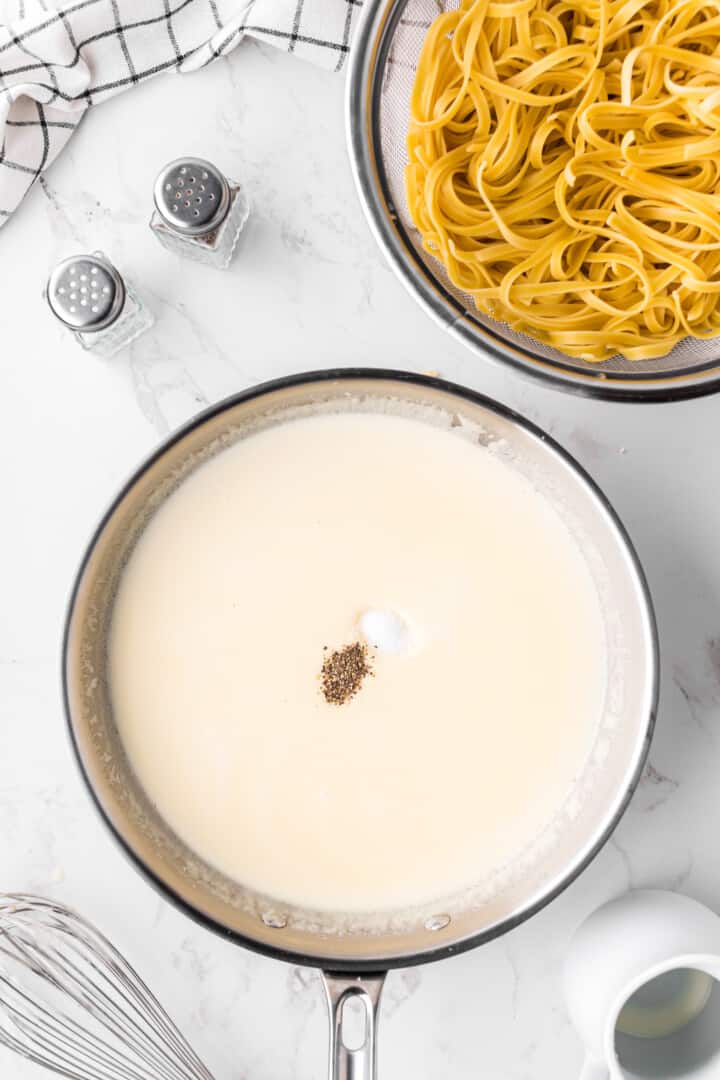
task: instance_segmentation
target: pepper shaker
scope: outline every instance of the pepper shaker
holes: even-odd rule
[[[64,260],[56,266],[49,279],[46,290],[46,299],[54,315],[71,330],[81,346],[99,356],[110,357],[130,343],[154,323],[152,314],[145,308],[129,283],[125,281],[112,263],[100,251],[89,255],[76,255]]]
[[[157,178],[154,191],[155,208],[150,225],[159,241],[169,250],[198,262],[225,270],[231,261],[239,235],[249,216],[249,204],[244,191],[237,182],[228,179],[211,162],[191,157],[176,159],[165,167]]]

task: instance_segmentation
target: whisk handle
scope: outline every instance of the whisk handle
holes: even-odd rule
[[[379,1004],[386,973],[351,977],[326,973],[323,976],[330,1016],[329,1080],[376,1080],[376,1035]],[[363,1011],[363,1030],[362,1045],[349,1047],[345,1040],[343,1009],[350,998],[359,1003]]]

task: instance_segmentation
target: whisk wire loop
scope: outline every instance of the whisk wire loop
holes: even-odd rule
[[[47,1067],[70,1080],[214,1080],[185,1040],[147,986],[113,945],[85,919],[54,901],[23,894],[0,894],[0,1044],[36,1063]]]

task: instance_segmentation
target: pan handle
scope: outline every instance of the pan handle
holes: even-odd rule
[[[386,973],[357,976],[336,975],[325,972],[323,977],[330,1017],[329,1080],[376,1080],[376,1035],[379,1004]],[[363,1011],[364,1033],[362,1045],[350,1048],[345,1043],[343,1035],[343,1008],[351,998],[360,1003]]]

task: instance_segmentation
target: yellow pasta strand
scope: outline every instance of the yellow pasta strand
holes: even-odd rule
[[[426,250],[441,261],[455,286],[472,295],[479,311],[568,354],[589,361],[602,361],[620,353],[630,360],[662,357],[683,337],[709,338],[720,334],[720,0],[462,0],[458,9],[441,14],[431,24],[420,55],[411,102],[406,179],[408,209]]]

